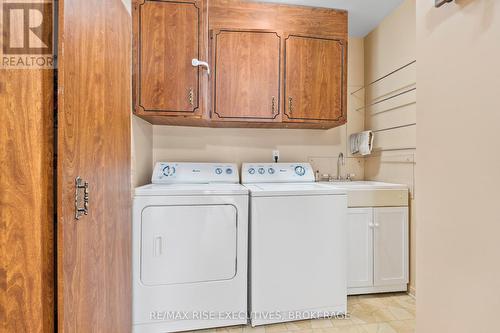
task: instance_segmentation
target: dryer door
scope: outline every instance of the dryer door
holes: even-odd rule
[[[236,274],[237,242],[237,209],[232,205],[176,205],[174,206],[150,206],[145,208],[142,213],[141,258],[141,280],[143,284],[152,286],[156,285],[179,284],[232,279]]]

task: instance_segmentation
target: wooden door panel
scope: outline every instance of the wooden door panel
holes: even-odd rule
[[[8,333],[27,332],[54,332],[54,259],[53,162],[53,119],[54,115],[53,100],[53,69],[0,69],[0,76],[0,267],[0,332]]]
[[[139,26],[138,31],[138,96],[137,107],[144,112],[161,112],[168,114],[200,114],[200,97],[199,69],[191,65],[191,60],[200,58],[200,33],[202,11],[198,1],[186,2],[152,1],[146,0],[138,5]]]
[[[280,58],[281,38],[277,33],[260,31],[234,31],[224,30],[214,33],[213,40],[215,53],[214,76],[214,101],[212,119],[221,120],[274,121],[278,120],[280,100]]]
[[[314,37],[307,37],[291,35],[286,39],[285,72],[285,113],[289,121],[337,121],[344,115],[345,83],[345,67],[344,63],[345,55],[344,43],[340,40]]]
[[[59,37],[58,152],[58,227],[57,231],[58,247],[58,332],[131,332],[130,230],[131,226],[130,207],[131,196],[130,167],[131,44],[131,17],[121,0],[59,0]],[[79,220],[75,220],[75,179],[78,175],[89,182],[89,212]]]

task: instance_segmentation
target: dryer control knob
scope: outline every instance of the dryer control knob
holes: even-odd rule
[[[302,166],[296,166],[295,169],[295,173],[300,176],[304,176],[306,171],[304,167]]]
[[[215,171],[216,174],[219,175],[223,173],[223,170],[220,168],[216,168]]]
[[[258,173],[262,175],[263,174],[265,173],[265,169],[263,168],[259,168],[258,171]]]
[[[249,170],[248,168],[248,173],[252,175],[255,174],[255,169],[254,168],[250,168]]]
[[[162,171],[164,176],[169,177],[174,175],[176,170],[174,166],[170,166],[168,165],[164,167]]]

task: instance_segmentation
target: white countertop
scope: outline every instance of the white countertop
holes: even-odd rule
[[[329,182],[319,182],[319,184],[335,187],[340,189],[351,190],[364,190],[385,189],[408,189],[408,186],[404,184],[398,184],[381,182],[373,181],[333,181]]]

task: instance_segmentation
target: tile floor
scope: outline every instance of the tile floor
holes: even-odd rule
[[[297,333],[415,333],[415,299],[406,294],[398,293],[396,294],[387,294],[352,296],[348,297],[348,307],[349,319],[319,319],[270,325],[253,328],[249,326],[239,326],[210,330],[198,331],[195,333],[284,333],[288,332]]]

